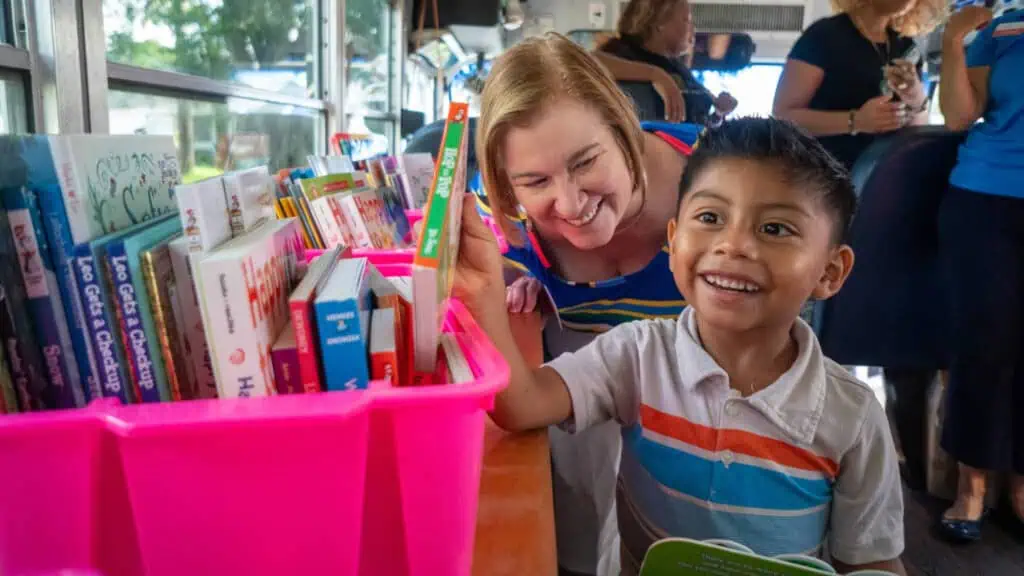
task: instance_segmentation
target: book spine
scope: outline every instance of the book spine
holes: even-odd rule
[[[171,400],[178,401],[192,398],[192,385],[179,361],[182,355],[177,345],[177,329],[170,306],[168,288],[172,280],[168,272],[169,262],[164,261],[166,246],[143,254],[142,263],[143,275],[149,295],[149,304],[155,331],[159,344]]]
[[[56,274],[50,266],[45,234],[39,216],[34,194],[25,189],[11,193],[4,199],[12,201],[8,211],[9,226],[16,247],[22,278],[30,308],[51,388],[54,405],[59,408],[82,407],[85,402],[84,393],[75,358],[64,310],[57,285]]]
[[[18,395],[20,411],[26,412],[55,406],[49,392],[39,342],[30,315],[16,250],[12,239],[6,210],[0,209],[0,292],[2,299],[0,310],[0,341],[7,358],[12,380]]]
[[[353,239],[353,248],[373,249],[375,247],[371,238],[370,231],[362,217],[356,198],[352,195],[348,195],[339,199],[347,221],[351,226],[351,231]]]
[[[367,363],[367,347],[361,333],[359,311],[354,300],[346,301],[329,301],[318,303],[316,307],[318,329],[324,366],[325,390],[330,391],[361,389],[368,387],[369,375]]]
[[[104,253],[97,261],[103,277],[104,288],[107,295],[107,300],[112,311],[112,319],[114,328],[117,334],[116,342],[127,378],[125,386],[130,386],[129,394],[133,402],[138,402],[141,395],[139,384],[139,375],[135,366],[135,359],[131,347],[124,344],[129,342],[128,329],[123,316],[114,285],[113,272]]]
[[[18,401],[17,396],[7,362],[6,357],[1,347],[0,350],[0,414],[12,414],[18,412]]]
[[[246,265],[241,259],[228,261],[206,261],[199,263],[205,313],[204,318],[208,341],[211,345],[219,398],[243,398],[268,395],[268,391],[260,365],[270,366],[268,352],[261,347],[253,325],[249,320],[251,306],[258,306],[258,297],[255,292],[249,294],[244,277]]]
[[[117,353],[118,342],[102,286],[101,272],[97,266],[90,245],[82,244],[75,247],[74,269],[81,300],[84,304],[85,320],[84,324],[92,347],[95,352],[102,397],[117,397],[124,405],[131,402],[124,369]]]
[[[302,391],[306,393],[314,393],[323,390],[320,374],[319,357],[316,348],[316,340],[315,325],[312,313],[312,307],[309,301],[290,301],[290,311],[292,323],[295,331],[298,372]]]
[[[298,352],[296,347],[276,347],[271,353],[274,368],[275,384],[278,394],[299,394],[303,393],[303,389],[299,376]]]
[[[43,187],[39,192],[39,202],[42,219],[47,228],[46,232],[52,262],[61,299],[63,303],[73,350],[76,359],[86,401],[102,397],[99,375],[99,368],[95,352],[85,334],[85,321],[84,306],[78,291],[73,270],[73,255],[74,245],[69,223],[60,189]]]
[[[123,242],[112,242],[107,248],[107,264],[111,272],[113,281],[113,291],[116,295],[121,318],[123,343],[131,362],[139,401],[145,403],[160,402],[161,398],[156,376],[154,372],[154,360],[151,356],[148,338],[143,325],[135,286]]]
[[[175,264],[176,279],[180,270],[185,281],[179,280],[178,294],[184,322],[184,338],[188,344],[187,350],[194,369],[197,394],[199,398],[217,398],[217,388],[210,348],[207,341],[201,305],[197,289],[195,274],[197,256],[185,255],[183,262]]]

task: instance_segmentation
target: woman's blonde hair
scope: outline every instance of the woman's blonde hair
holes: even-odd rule
[[[638,120],[628,99],[618,88],[612,76],[597,60],[581,47],[562,35],[550,33],[542,37],[525,40],[509,49],[496,60],[488,77],[482,94],[481,111],[476,133],[477,156],[485,190],[494,215],[510,243],[521,245],[523,240],[507,217],[518,217],[518,205],[503,163],[504,143],[511,128],[530,126],[547,106],[562,98],[571,98],[595,111],[610,130],[624,157],[634,189],[644,191],[645,183],[642,152],[643,134]]]
[[[668,12],[680,3],[688,0],[630,0],[620,15],[617,28],[620,36],[632,35],[644,40],[648,40],[659,22],[663,22],[667,18]]]
[[[923,35],[932,31],[943,21],[948,12],[948,0],[915,0],[912,6],[903,14],[893,19],[890,25],[893,30],[903,36],[912,37]],[[834,10],[841,13],[846,13],[872,0],[831,0]]]

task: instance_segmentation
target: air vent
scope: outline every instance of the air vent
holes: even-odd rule
[[[804,23],[804,5],[768,5],[746,4],[708,3],[691,3],[697,31],[705,31],[790,32],[802,32]]]

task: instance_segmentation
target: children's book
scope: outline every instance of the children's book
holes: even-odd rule
[[[474,378],[473,372],[465,355],[457,340],[455,335],[450,333],[445,333],[441,335],[441,345],[447,365],[450,384],[463,384],[472,382]]]
[[[150,310],[162,357],[171,399],[176,401],[193,399],[197,397],[195,385],[186,366],[186,357],[180,345],[178,324],[175,319],[171,301],[171,292],[175,281],[169,248],[170,239],[166,239],[141,252],[141,265],[150,304]]]
[[[275,196],[274,192],[273,181],[266,166],[259,166],[253,168],[231,172],[223,176],[224,189],[229,211],[232,235],[237,236],[251,229],[263,220],[273,218],[273,201]]]
[[[181,317],[179,336],[182,348],[191,366],[190,370],[195,385],[197,398],[217,398],[217,389],[210,352],[207,342],[200,302],[196,288],[195,269],[195,262],[202,258],[203,253],[190,252],[189,241],[183,237],[173,240],[169,245],[170,255],[175,278],[175,294]]]
[[[191,250],[203,252],[209,251],[232,237],[232,229],[224,187],[224,180],[220,175],[193,183],[176,186],[177,201],[185,237]]]
[[[425,206],[431,189],[435,165],[434,159],[430,153],[416,153],[412,154],[404,154],[398,157],[398,164],[399,172],[404,175],[403,182],[409,184],[406,195],[410,209],[419,209]]]
[[[378,307],[385,307],[394,309],[394,329],[397,359],[394,384],[402,386],[407,385],[411,382],[413,363],[413,351],[412,344],[413,334],[411,322],[412,318],[412,295],[411,278],[407,276],[398,276],[386,278],[379,276],[373,280],[372,290],[377,300]]]
[[[640,570],[639,576],[660,576],[674,574],[717,576],[725,574],[732,576],[810,576],[836,574],[835,570],[819,559],[800,555],[789,555],[772,558],[757,555],[744,546],[728,541],[698,541],[682,538],[670,538],[658,541],[648,549]],[[867,572],[857,572],[866,576],[881,576],[889,573],[875,570]]]
[[[172,400],[172,396],[159,338],[155,325],[148,291],[141,266],[141,256],[142,252],[181,233],[181,220],[171,217],[107,243],[106,249],[106,263],[111,273],[120,313],[121,331],[126,354],[130,359],[132,379],[137,399],[146,403]]]
[[[370,377],[367,356],[372,304],[371,280],[377,272],[366,258],[353,258],[339,261],[314,302],[325,379],[326,391],[359,389],[367,387]]]
[[[6,356],[12,380],[18,395],[20,411],[27,412],[54,406],[46,378],[45,365],[40,351],[38,338],[29,313],[29,304],[20,272],[21,264],[11,236],[6,210],[0,209],[0,298],[0,341]]]
[[[384,307],[373,310],[370,326],[370,349],[369,347],[371,379],[375,381],[380,380],[386,380],[398,386],[397,376],[398,356],[396,343],[395,320],[395,308]]]
[[[12,414],[18,412],[18,401],[17,396],[3,349],[0,347],[0,414]]]
[[[35,194],[26,187],[3,190],[3,201],[20,271],[21,281],[26,294],[30,316],[35,329],[49,384],[50,405],[57,408],[71,408],[84,406],[85,393],[70,335],[68,321],[58,285],[57,272],[52,268],[46,236],[41,220]]]
[[[294,284],[297,265],[298,249],[302,242],[296,220],[264,220],[250,231],[224,244],[202,258],[197,267],[197,288],[203,312],[203,320],[220,398],[234,398],[275,395],[271,348],[288,319],[288,296]]]
[[[416,247],[412,275],[414,306],[414,326],[415,370],[432,373],[437,356],[444,311],[443,305],[450,292],[457,257],[465,182],[468,127],[468,104],[453,102],[450,106],[432,187],[423,218],[423,228]]]
[[[271,354],[273,365],[276,391],[280,394],[300,394],[304,392],[300,381],[295,329],[292,323],[288,323],[283,330],[272,347]]]
[[[289,297],[289,306],[291,321],[295,334],[299,368],[299,374],[302,390],[307,393],[318,392],[325,389],[323,383],[319,338],[314,313],[314,300],[330,277],[338,260],[348,253],[340,247],[335,247],[328,250],[310,264],[303,278]]]

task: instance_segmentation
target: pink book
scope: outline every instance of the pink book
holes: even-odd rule
[[[298,355],[293,324],[289,323],[284,329],[271,350],[271,358],[274,370],[275,386],[278,394],[296,394],[303,393],[299,374]]]
[[[297,357],[300,392],[314,393],[324,390],[318,347],[319,340],[316,330],[313,307],[314,301],[324,282],[329,278],[336,263],[343,253],[344,247],[337,246],[327,250],[310,264],[304,277],[289,297],[289,307],[295,340]]]

